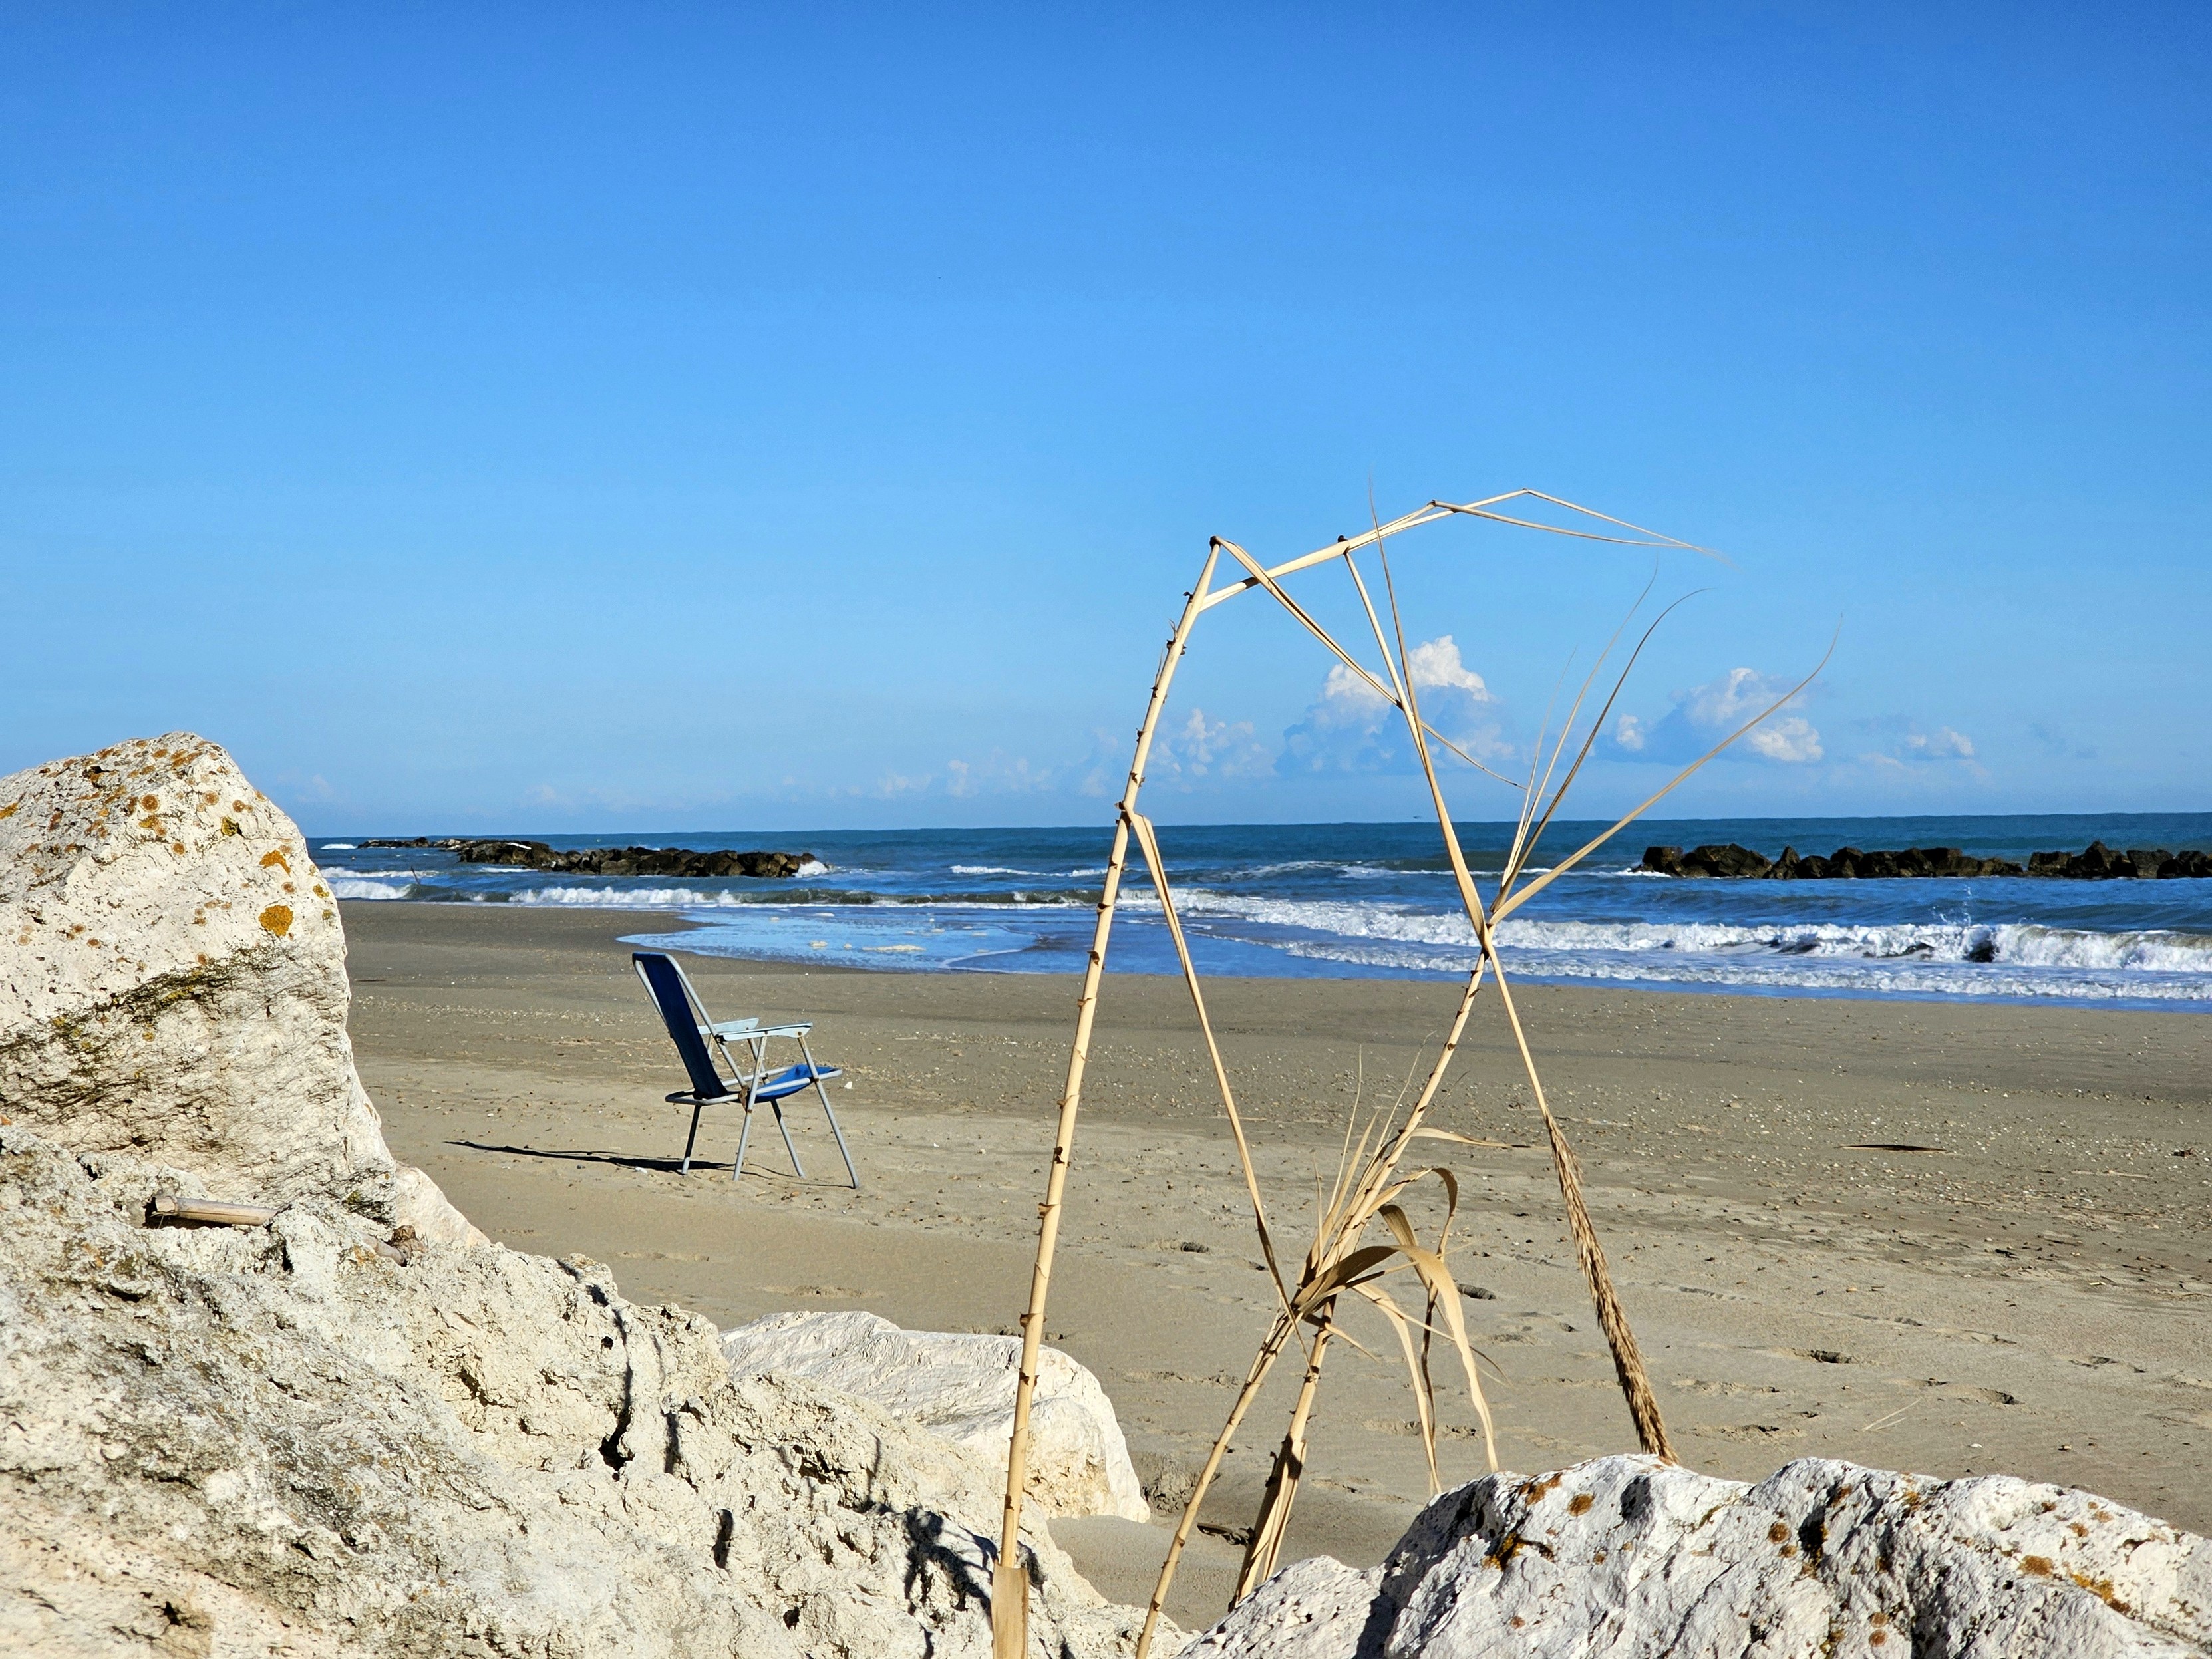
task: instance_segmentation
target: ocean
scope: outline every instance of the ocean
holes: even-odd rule
[[[1766,854],[1945,845],[2024,863],[2032,852],[2087,845],[2212,849],[2212,814],[1646,820],[1547,889],[1500,928],[1506,968],[1531,981],[1750,994],[2024,1001],[2212,1011],[2212,879],[2087,881],[2030,878],[1764,881],[1693,880],[1643,874],[1635,868],[1646,845],[1736,842]],[[835,962],[885,971],[1079,972],[1089,945],[1111,827],[536,837],[559,848],[634,845],[810,852],[817,862],[791,880],[619,878],[460,864],[440,850],[371,848],[342,837],[310,843],[336,894],[347,900],[620,908],[664,911],[699,926],[679,934],[685,950],[749,958]],[[1433,824],[1395,823],[1160,827],[1161,840],[1195,958],[1207,974],[1294,977],[1460,976],[1474,964],[1474,947]],[[1174,973],[1176,961],[1140,863],[1126,883],[1109,963],[1117,972]],[[1468,823],[1459,831],[1486,899],[1501,869],[1510,825]],[[1582,823],[1553,825],[1530,867],[1538,872],[1604,827]],[[648,930],[629,937],[646,945],[672,943],[678,934]]]

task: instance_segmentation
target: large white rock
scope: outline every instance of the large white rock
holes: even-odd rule
[[[338,911],[294,823],[252,787],[222,748],[186,732],[133,741],[0,778],[0,1114],[81,1153],[131,1153],[189,1171],[214,1196],[276,1202],[314,1193],[386,1214],[393,1170],[375,1115],[356,1077],[344,1024],[349,997]]]
[[[0,1652],[48,1655],[741,1656],[957,1659],[989,1651],[988,1601],[1000,1498],[996,1463],[805,1380],[735,1382],[712,1325],[678,1310],[626,1304],[605,1269],[578,1258],[559,1262],[486,1244],[422,1173],[393,1165],[350,1061],[340,923],[296,831],[211,744],[173,734],[0,779]],[[1138,1615],[1103,1603],[1039,1527],[1026,1534],[1034,1655],[1102,1659],[1133,1645]],[[151,1226],[149,1200],[166,1191],[283,1204],[267,1228]]]
[[[1012,1337],[906,1331],[872,1313],[781,1313],[734,1329],[722,1338],[735,1376],[805,1377],[873,1402],[897,1419],[930,1431],[1003,1464],[1010,1434],[1021,1343]],[[1033,1410],[1029,1496],[1049,1516],[1112,1516],[1147,1522],[1151,1514],[1110,1401],[1093,1373],[1059,1350],[1042,1348]]]
[[[1996,1475],[1944,1482],[1820,1459],[1793,1462],[1755,1486],[1717,1479],[1639,1456],[1612,1456],[1534,1480],[1489,1476],[1432,1500],[1382,1566],[1363,1573],[1322,1557],[1286,1568],[1184,1651],[1181,1659],[1475,1659],[1510,1654],[1518,1659],[1828,1659],[1828,1656],[2084,1659],[2201,1655],[2212,1649],[2212,1544],[2087,1493]]]
[[[734,1381],[711,1325],[679,1310],[630,1305],[594,1263],[418,1242],[400,1261],[374,1249],[385,1229],[327,1199],[300,1200],[268,1229],[148,1227],[144,1206],[175,1172],[119,1155],[84,1160],[13,1125],[0,1130],[0,1652],[604,1656],[980,1659],[990,1650],[988,1607],[1000,1497],[997,1464],[807,1381]],[[1033,1653],[1043,1659],[1104,1659],[1133,1645],[1139,1614],[1103,1603],[1039,1527],[1030,1534]]]

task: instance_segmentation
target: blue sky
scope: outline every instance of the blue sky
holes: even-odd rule
[[[1713,812],[2212,810],[2207,739],[2210,14],[2189,7],[863,9],[483,7],[11,8],[0,15],[0,604],[9,623],[0,770],[179,726],[217,738],[313,831],[659,830],[1085,822],[1104,815],[1162,640],[1213,532],[1284,557],[1416,502],[1533,485],[1726,551],[1732,565],[1663,560],[1657,596],[1701,587],[1646,656],[1580,799],[1589,812],[1634,800],[1733,709],[1838,647],[1816,690],[1743,757],[1709,768],[1669,809]],[[1164,820],[1394,818],[1420,809],[1403,755],[1287,620],[1250,597],[1212,612],[1183,672],[1152,803]],[[1646,555],[1446,526],[1404,542],[1394,563],[1439,711],[1504,766],[1522,764],[1565,663],[1584,663],[1651,573]],[[1463,813],[1502,816],[1503,791],[1468,784]],[[1316,572],[1314,602],[1342,611],[1341,576]]]

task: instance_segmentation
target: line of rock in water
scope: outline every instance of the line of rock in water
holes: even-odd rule
[[[1648,846],[1639,867],[1645,872],[1686,878],[1764,879],[1808,879],[2020,876],[2078,879],[2212,878],[2212,851],[2141,848],[2117,851],[2095,840],[2082,853],[2038,852],[2024,865],[2000,859],[1976,857],[1953,847],[1868,851],[1844,846],[1828,856],[1800,856],[1790,847],[1776,860],[1737,844],[1706,844],[1686,851],[1678,846]]]
[[[510,866],[560,873],[614,876],[654,876],[684,878],[732,877],[789,878],[816,860],[811,854],[775,851],[705,851],[638,847],[559,850],[537,841],[416,838],[376,839],[360,843],[366,847],[392,848],[434,848],[451,852],[463,863]]]

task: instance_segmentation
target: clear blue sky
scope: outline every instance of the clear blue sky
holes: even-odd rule
[[[179,726],[216,738],[313,831],[666,830],[1092,821],[1103,817],[1160,643],[1212,532],[1283,557],[1407,505],[1533,484],[1726,550],[1734,568],[1665,562],[1659,592],[1708,585],[1646,659],[1583,799],[1590,811],[1631,799],[1731,707],[1842,642],[1818,690],[1756,755],[1707,769],[1681,811],[2210,810],[2212,399],[2207,399],[2212,14],[2198,7],[1169,8],[11,7],[0,15],[0,770]],[[1153,809],[1166,820],[1395,817],[1419,808],[1402,758],[1307,643],[1250,598],[1215,612],[1187,665]],[[1599,641],[1650,572],[1644,556],[1443,528],[1404,544],[1398,568],[1442,712],[1507,763],[1525,754],[1569,651]],[[1470,787],[1462,811],[1498,816],[1502,795]]]

